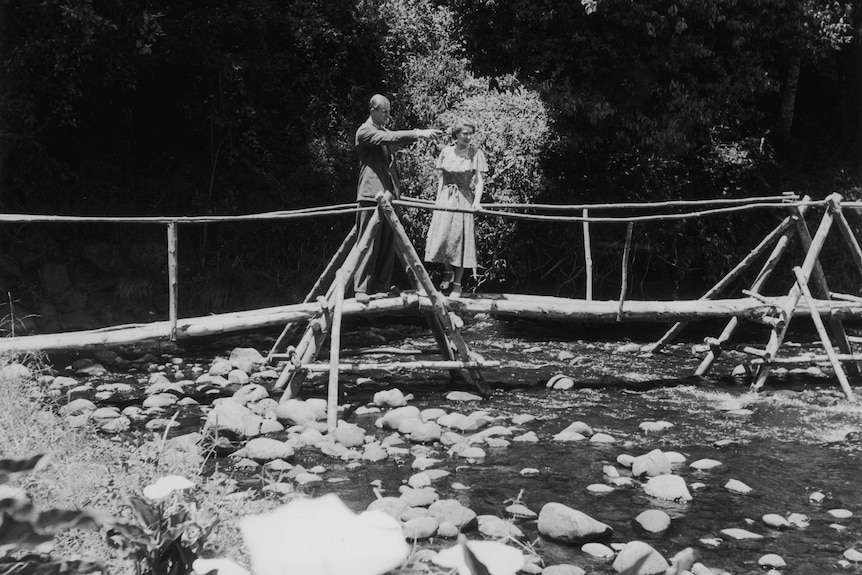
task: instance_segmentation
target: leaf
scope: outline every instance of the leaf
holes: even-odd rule
[[[4,512],[0,517],[0,552],[6,548],[13,548],[25,545],[38,545],[52,540],[53,536],[43,534],[36,531],[31,523],[24,521],[19,521]]]
[[[47,464],[48,458],[46,454],[41,454],[22,459],[14,458],[10,458],[0,459],[0,483],[4,483],[13,475],[20,473],[35,471],[42,468]]]
[[[147,528],[155,528],[159,521],[159,511],[150,502],[136,495],[131,495],[128,499],[133,512],[141,525]]]
[[[475,555],[470,549],[467,544],[462,545],[467,566],[469,568],[472,575],[492,575],[488,569]]]

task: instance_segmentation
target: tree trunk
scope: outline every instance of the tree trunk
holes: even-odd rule
[[[795,54],[791,59],[788,69],[786,80],[783,87],[779,114],[775,124],[776,139],[779,144],[783,144],[788,143],[792,127],[795,109],[795,104],[801,65],[801,57]]]

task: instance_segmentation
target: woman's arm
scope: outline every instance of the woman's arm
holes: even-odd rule
[[[475,177],[476,181],[474,189],[474,197],[473,201],[472,206],[474,210],[481,210],[481,200],[483,193],[484,187],[484,183],[483,172],[477,171]]]

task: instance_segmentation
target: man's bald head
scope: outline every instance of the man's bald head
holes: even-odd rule
[[[374,94],[370,100],[369,105],[369,109],[372,111],[379,108],[384,105],[388,107],[390,106],[390,101],[384,96],[380,94]]]
[[[387,98],[379,94],[375,94],[371,99],[369,103],[370,109],[370,116],[373,123],[379,127],[385,127],[390,119],[390,103]]]

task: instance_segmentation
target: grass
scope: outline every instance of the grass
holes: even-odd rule
[[[100,509],[118,517],[129,518],[128,495],[138,494],[156,479],[169,474],[182,475],[196,484],[194,497],[201,508],[216,514],[220,520],[207,542],[208,555],[227,557],[247,565],[237,522],[242,515],[263,512],[276,506],[275,500],[224,499],[231,483],[222,475],[203,477],[201,464],[193,458],[173,456],[163,448],[162,437],[143,435],[131,441],[102,436],[89,426],[79,429],[71,428],[50,402],[46,402],[35,378],[27,381],[0,378],[0,458],[22,458],[43,453],[49,454],[49,463],[38,472],[21,476],[15,482],[28,493],[37,508],[65,508]],[[80,556],[99,560],[110,573],[134,572],[134,564],[108,545],[104,533],[73,529],[56,535],[54,555],[62,557]],[[36,357],[28,363],[34,371],[44,369]],[[10,363],[12,359],[0,357],[0,366]]]

